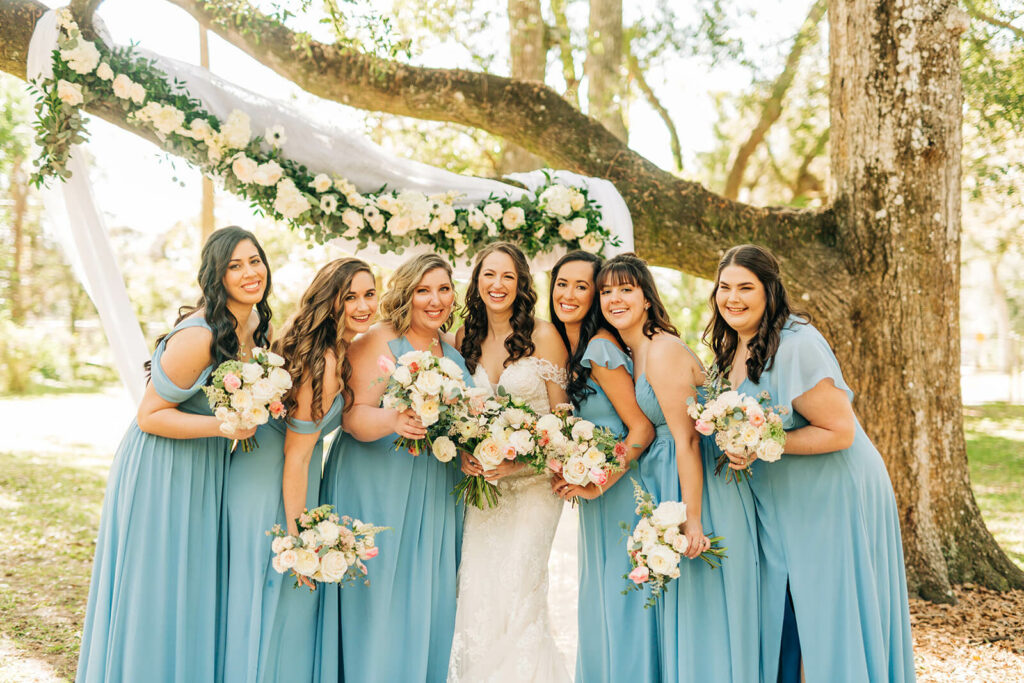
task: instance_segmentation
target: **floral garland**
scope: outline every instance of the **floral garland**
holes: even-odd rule
[[[456,209],[457,192],[428,196],[416,191],[383,189],[362,195],[345,177],[312,172],[281,154],[286,134],[280,125],[268,128],[263,136],[253,136],[248,114],[234,109],[224,122],[203,109],[179,81],[173,82],[150,61],[135,55],[132,47],[110,50],[84,38],[67,7],[57,11],[58,47],[53,53],[53,76],[33,84],[41,92],[36,105],[37,142],[42,149],[33,181],[38,185],[53,176],[65,179],[71,176],[66,166],[71,146],[87,139],[81,110],[90,103],[126,111],[128,122],[154,135],[166,150],[184,158],[208,174],[222,179],[227,189],[249,200],[255,210],[283,221],[321,243],[336,237],[358,240],[360,249],[373,242],[381,251],[401,253],[408,246],[427,242],[451,258],[470,255],[494,240],[514,241],[531,257],[559,246],[600,254],[606,245],[618,246],[620,240],[601,224],[601,208],[586,196],[588,191],[549,181],[533,195],[514,200],[493,195],[479,205]]]

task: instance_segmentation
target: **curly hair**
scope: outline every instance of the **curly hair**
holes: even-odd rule
[[[538,299],[527,259],[519,247],[509,242],[494,242],[477,253],[470,281],[467,288],[463,310],[465,332],[460,349],[470,374],[474,373],[481,355],[481,346],[487,335],[488,323],[485,305],[480,294],[478,283],[484,260],[491,254],[502,253],[510,257],[513,262],[517,278],[515,298],[512,305],[511,324],[512,332],[503,342],[508,355],[503,364],[503,368],[521,358],[531,356],[536,348],[531,337],[535,326],[534,309]]]
[[[781,280],[779,262],[771,251],[761,246],[746,244],[730,248],[720,261],[716,274],[714,287],[709,298],[712,316],[703,334],[703,341],[709,345],[715,356],[715,363],[724,372],[731,365],[738,346],[738,334],[723,318],[718,309],[716,298],[722,271],[729,266],[736,265],[747,269],[755,275],[764,287],[765,295],[765,309],[756,333],[748,344],[747,375],[754,383],[759,382],[762,372],[771,369],[780,342],[781,332],[792,313],[803,317],[805,323],[810,321],[810,315],[792,310],[786,290]]]
[[[198,310],[203,310],[203,317],[213,332],[210,349],[212,365],[216,366],[225,361],[237,358],[239,352],[238,323],[227,307],[229,296],[222,282],[235,249],[240,242],[248,240],[254,245],[267,270],[264,294],[261,300],[255,307],[260,319],[253,335],[254,345],[266,348],[269,344],[268,333],[272,315],[268,300],[271,290],[271,270],[264,251],[254,234],[238,226],[228,226],[214,231],[203,246],[199,272],[197,278],[201,294],[195,306],[180,306],[175,326]],[[157,345],[169,335],[165,334],[157,339]],[[147,372],[151,369],[148,360],[145,365]]]
[[[285,368],[293,377],[293,385],[282,400],[289,415],[296,409],[298,391],[308,381],[311,385],[313,394],[311,407],[313,422],[319,421],[323,416],[323,387],[327,351],[333,351],[336,359],[336,377],[342,387],[341,392],[345,402],[344,411],[350,410],[352,403],[352,391],[349,385],[352,369],[347,356],[348,343],[344,338],[346,323],[343,298],[351,289],[354,277],[360,272],[373,274],[368,264],[356,258],[342,258],[332,261],[320,269],[301,297],[298,309],[285,325],[282,334],[273,344],[273,350],[285,358]]]
[[[426,253],[414,257],[401,264],[394,272],[388,284],[388,289],[381,298],[379,307],[381,319],[389,322],[399,336],[405,335],[411,327],[411,321],[413,294],[416,288],[427,273],[438,268],[445,270],[451,280],[452,266],[442,257],[434,253]],[[453,316],[449,316],[440,329],[447,330]]]
[[[658,332],[665,332],[679,337],[678,330],[672,323],[660,296],[652,273],[644,260],[632,253],[624,253],[605,261],[597,276],[597,287],[599,292],[606,285],[631,284],[640,288],[642,293],[649,305],[647,318],[643,326],[643,334],[650,339]]]
[[[601,311],[596,285],[597,275],[603,263],[599,256],[582,250],[575,250],[568,253],[556,262],[550,273],[549,304],[550,319],[570,354],[566,368],[568,379],[567,393],[573,403],[577,408],[588,395],[596,393],[594,388],[588,385],[591,372],[591,368],[582,364],[582,359],[590,342],[601,329],[607,330],[622,344],[621,338],[617,330],[606,321]],[[571,346],[564,323],[558,318],[553,297],[555,285],[560,269],[569,262],[581,262],[589,264],[592,268],[591,278],[594,284],[593,296],[590,307],[581,321],[579,339],[574,351]]]

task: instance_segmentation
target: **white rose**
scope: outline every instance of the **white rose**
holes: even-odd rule
[[[319,568],[319,560],[317,554],[311,551],[304,549],[299,549],[295,551],[296,557],[294,568],[297,573],[310,578]]]
[[[317,192],[322,193],[328,191],[332,186],[332,182],[330,178],[327,174],[321,173],[315,176],[311,185]]]
[[[752,448],[755,447],[760,439],[760,430],[747,422],[742,428],[739,435],[739,440],[742,445]]]
[[[243,183],[252,183],[258,166],[257,162],[243,154],[238,154],[232,163],[232,170],[235,176]]]
[[[580,238],[580,248],[590,253],[598,253],[604,245],[603,240],[595,235],[591,234],[587,234]]]
[[[674,551],[681,554],[686,551],[689,545],[688,538],[682,534],[676,534],[669,543]],[[666,533],[666,541],[668,539]]]
[[[573,438],[578,441],[589,440],[593,438],[595,424],[589,421],[582,419],[573,424],[571,432]]]
[[[240,389],[232,394],[230,401],[232,407],[237,411],[242,411],[250,409],[253,405],[253,399],[251,393],[245,389]]]
[[[206,141],[208,145],[212,140],[214,133],[212,128],[207,120],[202,118],[196,118],[191,121],[189,125],[189,136],[198,141]]]
[[[480,230],[484,224],[484,215],[480,210],[475,207],[471,207],[467,213],[467,224],[474,230]]]
[[[582,485],[586,483],[588,477],[589,469],[580,457],[574,456],[563,465],[562,476],[569,484]]]
[[[440,393],[442,382],[442,377],[440,373],[431,370],[420,373],[416,381],[416,388],[424,394],[428,396],[435,396]]]
[[[653,573],[664,575],[668,575],[672,570],[678,566],[680,559],[679,555],[665,545],[658,544],[651,549],[647,556],[647,565]]]
[[[569,222],[570,225],[575,237],[581,238],[586,234],[588,226],[587,220],[582,217],[578,217]]]
[[[633,533],[633,538],[642,545],[648,545],[657,540],[657,531],[651,525],[648,518],[644,517],[637,524]]]
[[[294,549],[287,549],[278,555],[280,565],[285,571],[295,566],[297,559],[297,551]]]
[[[559,227],[558,231],[559,235],[562,239],[566,241],[570,241],[576,238],[575,232],[570,224],[566,223],[562,223]]]
[[[115,96],[121,99],[128,99],[130,95],[132,83],[131,79],[125,74],[119,74],[113,79],[112,88]]]
[[[655,508],[651,516],[651,520],[653,525],[659,528],[677,527],[686,521],[686,506],[683,502],[677,501],[664,501]]]
[[[263,369],[260,364],[253,362],[250,362],[243,364],[241,372],[243,380],[247,383],[253,383],[262,378],[263,376]]]
[[[392,378],[397,382],[403,386],[408,386],[412,381],[411,373],[408,367],[404,365],[399,365],[392,374]]]
[[[87,74],[96,69],[100,59],[100,54],[94,44],[79,37],[75,48],[61,51],[61,56],[68,64],[69,68],[80,74]]]
[[[272,385],[280,392],[286,391],[292,387],[292,379],[289,372],[280,367],[273,367],[268,374],[268,378]]]
[[[275,554],[279,554],[284,551],[292,547],[290,544],[290,538],[286,536],[278,536],[273,539],[272,544],[272,550]]]
[[[103,80],[109,81],[113,79],[114,75],[112,70],[108,63],[103,62],[99,64],[96,73],[97,77]]]
[[[310,204],[303,194],[299,191],[291,179],[286,178],[279,181],[276,186],[276,195],[274,203],[274,208],[286,218],[291,219],[297,218],[311,208]]]
[[[140,105],[144,102],[146,95],[146,90],[141,84],[133,82],[130,86],[129,93],[130,98],[136,105]]]
[[[454,249],[456,256],[460,256],[464,254],[468,249],[469,245],[460,238],[455,240],[454,245]]]
[[[450,378],[460,380],[463,378],[463,374],[462,370],[456,362],[446,356],[438,358],[438,365],[440,370]]]
[[[278,393],[277,389],[268,378],[263,378],[256,381],[252,386],[252,395],[255,402],[263,404],[268,403],[275,398]]]
[[[606,460],[604,455],[600,450],[595,447],[590,447],[582,454],[581,458],[588,470],[597,467],[603,466]]]
[[[513,230],[521,226],[525,221],[525,213],[521,207],[510,207],[502,216],[502,223],[505,228],[509,230]]]
[[[784,446],[776,441],[770,439],[766,439],[757,446],[757,455],[759,459],[768,462],[774,462],[779,460],[784,450]]]
[[[267,358],[267,362],[273,367],[282,367],[285,363],[285,359],[280,355],[271,351],[266,351]]]
[[[227,407],[222,405],[218,407],[215,411],[215,416],[219,421],[224,422],[229,420],[228,414],[232,411]]]
[[[329,546],[333,545],[338,539],[340,531],[339,526],[335,523],[329,520],[323,520],[316,526],[316,530],[323,542]]]
[[[525,455],[533,451],[535,444],[534,440],[531,434],[528,430],[522,429],[513,432],[509,437],[509,442],[515,449],[518,454]]]
[[[456,446],[447,436],[442,436],[433,440],[432,447],[432,452],[436,459],[443,463],[449,462],[456,456]]]
[[[160,134],[165,136],[178,130],[184,122],[185,116],[183,112],[172,106],[162,106],[157,104],[150,118],[151,121]]]
[[[251,138],[250,118],[245,112],[236,109],[230,113],[226,122],[221,128],[221,136],[224,146],[230,148],[239,149],[247,146]],[[268,186],[274,184],[273,182],[268,182]]]
[[[495,221],[500,220],[503,215],[503,210],[500,204],[495,202],[484,205],[483,212],[486,216]]]
[[[253,181],[262,186],[271,186],[276,185],[281,178],[283,171],[282,167],[275,161],[270,161],[259,165],[253,175]]]
[[[504,452],[499,443],[492,437],[488,437],[479,443],[474,450],[474,456],[486,471],[497,468],[504,460]]]
[[[452,206],[445,204],[441,205],[436,214],[443,224],[450,225],[454,223],[456,219],[456,214],[455,210]]]
[[[349,229],[345,236],[355,237],[364,226],[364,220],[361,214],[350,208],[343,211],[341,217],[342,221]]]
[[[517,408],[508,408],[501,414],[508,425],[516,429],[521,427],[527,416],[524,410]]]
[[[563,185],[552,185],[542,192],[539,198],[539,202],[543,206],[545,211],[551,215],[563,217],[568,216],[572,211],[571,207],[569,189]]]
[[[552,414],[548,414],[539,418],[536,425],[537,432],[548,432],[550,437],[557,433],[561,434],[562,422],[560,418]]]
[[[573,211],[579,211],[585,206],[585,198],[583,194],[574,188],[569,188],[570,200],[570,206]]]
[[[318,545],[318,536],[315,529],[307,529],[299,533],[299,537],[304,547],[314,547]]]
[[[269,412],[264,405],[255,405],[246,411],[244,419],[245,423],[250,427],[266,424],[270,417]]]
[[[670,526],[664,530],[663,535],[663,539],[667,544],[671,545],[681,534],[677,526]]]
[[[413,226],[411,219],[407,216],[398,215],[394,215],[386,222],[388,232],[397,237],[403,236],[412,230]]]
[[[385,219],[376,206],[368,206],[364,208],[363,214],[367,222],[374,231],[379,233],[383,230],[385,223]]]
[[[327,214],[334,214],[337,209],[338,201],[336,197],[332,194],[326,194],[321,197],[319,206],[322,211]]]
[[[439,402],[434,398],[427,398],[416,396],[413,399],[413,408],[416,413],[425,427],[428,427],[436,423],[439,418],[440,408]]]
[[[65,104],[72,106],[77,106],[82,104],[84,100],[82,88],[79,85],[60,79],[57,86],[57,93],[60,100]]]
[[[343,553],[338,551],[332,551],[325,554],[320,560],[320,570],[323,582],[333,583],[338,582],[342,579],[349,568],[349,564],[346,559]]]

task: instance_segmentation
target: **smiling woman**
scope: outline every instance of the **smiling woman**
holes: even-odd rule
[[[119,680],[213,680],[216,669],[217,586],[222,568],[218,551],[222,494],[231,440],[253,437],[255,428],[224,434],[201,389],[215,367],[225,360],[237,358],[243,349],[266,345],[271,311],[266,302],[271,278],[261,247],[253,234],[235,226],[215,231],[203,247],[199,278],[202,294],[195,307],[184,307],[176,328],[159,340],[151,362],[151,377],[135,421],[128,429],[115,456],[104,501],[82,641],[77,680],[83,682]]]

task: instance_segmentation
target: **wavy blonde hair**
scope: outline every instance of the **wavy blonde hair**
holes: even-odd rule
[[[348,345],[343,336],[346,329],[343,303],[339,300],[350,291],[355,274],[362,272],[373,274],[368,264],[356,258],[343,258],[332,261],[320,269],[302,296],[298,309],[285,325],[281,337],[273,342],[273,350],[285,358],[285,369],[292,375],[293,385],[283,399],[288,414],[296,408],[299,388],[307,382],[311,383],[313,394],[311,410],[313,421],[319,421],[323,416],[323,390],[326,355],[329,349],[335,353],[337,378],[342,388],[341,392],[345,402],[345,412],[352,406],[352,392],[349,386],[351,366],[346,356]]]
[[[398,336],[406,335],[411,326],[411,320],[413,293],[416,287],[427,273],[438,268],[444,269],[451,281],[453,271],[451,265],[442,257],[431,252],[414,257],[400,265],[391,277],[387,290],[380,300],[380,319],[390,322]],[[452,314],[450,314],[440,329],[446,331],[452,320]],[[454,304],[451,312],[454,313]]]

